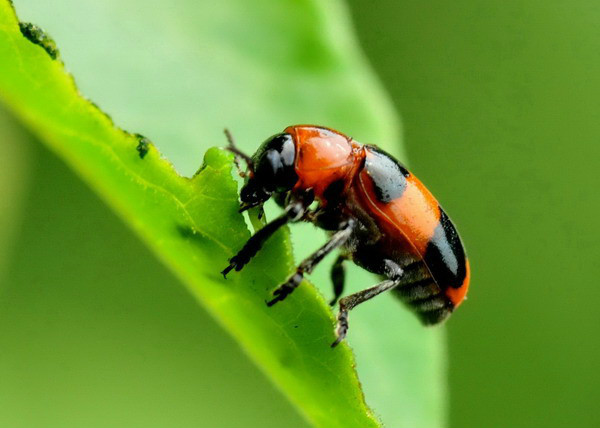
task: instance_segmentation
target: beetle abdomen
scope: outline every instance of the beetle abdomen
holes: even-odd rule
[[[468,287],[468,264],[462,243],[454,226],[437,201],[419,180],[388,154],[377,148],[365,145],[366,159],[355,185],[363,203],[384,235],[382,247],[387,249],[387,257],[397,262],[399,256],[407,252],[412,253],[415,259],[420,259],[429,273],[429,283],[404,284],[407,288],[400,286],[397,289],[399,296],[417,311],[425,323],[436,323],[446,318],[454,307],[461,303]],[[415,286],[414,290],[410,291],[410,286]],[[416,298],[420,294],[423,298]]]
[[[438,284],[433,278],[424,262],[421,260],[405,268],[404,276],[402,281],[394,290],[394,294],[412,309],[423,323],[427,325],[437,324],[443,321],[451,314],[454,307]]]

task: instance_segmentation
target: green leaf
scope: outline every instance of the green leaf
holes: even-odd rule
[[[320,426],[371,426],[375,423],[364,404],[348,347],[331,352],[327,345],[333,338],[333,317],[319,293],[306,284],[285,304],[267,310],[263,301],[291,269],[290,245],[282,232],[242,275],[232,275],[226,283],[217,275],[223,261],[232,255],[249,235],[242,218],[236,212],[237,198],[228,155],[216,149],[206,153],[204,170],[192,181],[178,176],[151,145],[143,160],[136,148],[146,146],[149,140],[127,134],[112,125],[110,120],[81,97],[58,61],[52,61],[47,50],[54,52],[47,38],[40,48],[24,38],[10,9],[3,3],[0,48],[0,97],[47,143],[77,171],[135,229],[155,252],[177,275],[312,422]],[[159,36],[144,32],[144,37],[128,38],[110,26],[110,13],[118,2],[94,5],[103,13],[91,13],[104,46],[102,60],[135,68],[135,84],[119,85],[119,76],[109,66],[102,69],[103,74],[92,76],[99,64],[77,60],[91,50],[87,45],[73,46],[73,40],[90,42],[81,36],[89,26],[83,15],[73,22],[84,27],[79,32],[64,24],[51,30],[69,45],[61,53],[87,94],[106,108],[123,124],[150,136],[180,172],[190,175],[197,169],[202,151],[221,142],[221,125],[231,126],[239,142],[250,151],[261,140],[291,123],[316,122],[343,129],[359,139],[390,147],[398,139],[391,110],[362,62],[345,27],[345,11],[332,2],[327,4],[262,1],[257,8],[233,1],[216,12],[203,5],[158,15],[163,28],[152,22],[151,7],[136,9],[136,16]],[[386,295],[380,301],[353,314],[350,340],[357,353],[361,380],[377,413],[393,426],[440,425],[443,405],[439,333],[424,331],[408,313]],[[356,289],[370,285],[374,279],[353,269],[349,288]],[[314,234],[295,240],[300,253],[314,248]],[[138,47],[148,36],[154,44],[151,57]],[[37,5],[41,16],[70,16],[54,10],[44,14],[43,5]],[[321,285],[328,286],[323,269],[312,277]],[[154,90],[156,80],[169,82],[168,89]],[[203,55],[194,55],[198,43]],[[38,31],[25,31],[33,39]]]

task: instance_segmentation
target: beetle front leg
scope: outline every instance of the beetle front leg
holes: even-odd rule
[[[267,240],[280,228],[290,222],[296,222],[302,219],[307,209],[307,200],[295,199],[287,206],[284,213],[267,224],[253,235],[245,244],[241,250],[233,257],[229,261],[229,265],[221,272],[225,278],[228,273],[232,270],[239,271],[251,260],[262,247]]]
[[[318,263],[332,251],[346,243],[352,234],[355,226],[355,220],[349,219],[338,232],[333,235],[328,242],[303,261],[297,268],[295,273],[283,284],[276,289],[273,293],[274,297],[271,301],[267,302],[267,306],[271,306],[278,302],[283,300],[299,286],[303,279],[305,273],[311,273]]]

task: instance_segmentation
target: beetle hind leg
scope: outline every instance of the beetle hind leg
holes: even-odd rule
[[[337,326],[336,331],[337,337],[330,347],[336,347],[346,337],[349,326],[348,321],[349,311],[360,304],[363,303],[384,292],[392,289],[401,284],[402,278],[404,272],[400,266],[390,260],[386,260],[384,270],[388,279],[385,280],[374,286],[342,298],[339,302],[339,312],[337,318]]]

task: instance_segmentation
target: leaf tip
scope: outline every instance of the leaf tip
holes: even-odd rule
[[[231,166],[233,159],[233,154],[226,150],[222,148],[218,147],[210,147],[206,152],[204,156],[204,164],[211,167],[216,168],[221,168],[227,166]]]

